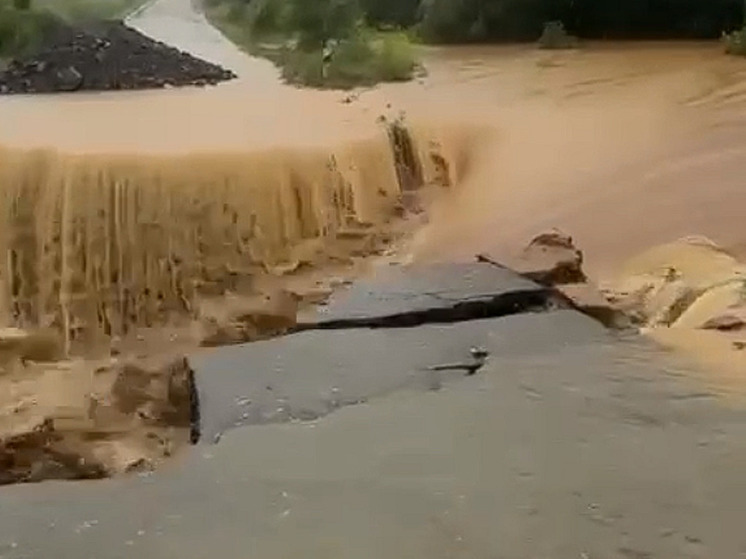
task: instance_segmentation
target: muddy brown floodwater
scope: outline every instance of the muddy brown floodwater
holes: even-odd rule
[[[12,317],[74,331],[96,323],[105,335],[151,326],[176,306],[181,314],[196,314],[197,284],[213,290],[261,272],[271,279],[307,265],[327,270],[385,250],[356,242],[398,223],[403,183],[387,132],[376,120],[404,113],[422,183],[436,186],[426,222],[396,248],[396,257],[419,263],[468,259],[483,251],[500,261],[547,227],[567,230],[585,253],[585,270],[599,281],[656,274],[669,255],[627,268],[621,265],[648,248],[689,235],[704,235],[737,256],[746,256],[746,193],[741,179],[746,173],[746,63],[723,55],[717,43],[591,43],[578,51],[545,52],[530,46],[423,48],[428,77],[349,93],[302,90],[283,86],[270,63],[247,57],[223,38],[187,0],[157,0],[129,21],[144,33],[234,70],[240,78],[213,88],[0,98],[0,250],[13,256],[0,261],[0,328]],[[573,318],[529,316],[488,329],[485,341],[504,351],[471,384],[455,382],[436,394],[397,393],[314,422],[239,429],[214,448],[199,447],[150,478],[131,477],[101,484],[9,488],[0,518],[0,555],[10,557],[129,557],[136,547],[142,557],[332,557],[705,557],[728,559],[746,554],[742,525],[745,496],[741,476],[746,457],[742,396],[723,403],[682,364],[641,339],[620,341],[574,313]],[[675,288],[708,289],[722,278],[701,277],[719,250],[708,250]],[[241,377],[219,351],[204,357],[207,371]],[[299,377],[311,387],[318,376],[300,350]],[[729,394],[744,389],[737,374],[729,374]],[[742,268],[729,258],[723,272],[740,277]],[[438,327],[444,347],[462,343]],[[533,352],[536,332],[551,342]],[[66,375],[70,401],[82,398]],[[349,356],[356,348],[338,342],[333,348]],[[689,344],[660,333],[664,344]],[[716,368],[734,360],[717,357]]]
[[[362,91],[354,102],[345,105],[343,93],[299,90],[282,86],[269,62],[248,59],[210,38],[199,41],[193,28],[171,24],[182,12],[162,7],[135,24],[155,35],[237,69],[242,79],[210,89],[90,95],[4,99],[0,107],[0,144],[23,146],[50,146],[74,152],[230,152],[277,147],[336,145],[376,135],[376,116],[404,110],[414,127],[424,128],[423,139],[468,152],[471,159],[456,193],[447,198],[413,248],[417,257],[465,255],[481,249],[500,250],[522,243],[537,230],[553,225],[571,230],[587,253],[589,265],[600,272],[651,245],[693,233],[705,235],[726,247],[738,247],[746,241],[737,219],[746,195],[739,187],[746,144],[741,125],[746,105],[746,74],[741,60],[722,56],[720,45],[711,43],[593,44],[578,52],[546,53],[527,47],[475,47],[425,50],[429,77],[420,81]]]

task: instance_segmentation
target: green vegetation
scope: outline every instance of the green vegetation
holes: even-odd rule
[[[22,56],[34,50],[64,22],[74,22],[86,20],[121,18],[144,1],[142,0],[0,0],[0,59]]]
[[[112,19],[120,19],[145,2],[142,0],[32,0],[35,9],[51,12],[69,22],[76,22],[89,20]]]
[[[568,34],[562,22],[556,21],[545,23],[543,33],[538,42],[539,48],[546,49],[565,49],[578,47],[578,38]]]
[[[723,32],[722,39],[725,45],[726,53],[741,56],[746,56],[746,0],[744,0],[743,24],[740,28],[730,32]]]
[[[409,80],[414,72],[415,49],[404,34],[375,34],[371,32],[362,32],[341,42],[327,65],[323,64],[323,51],[319,49],[283,48],[277,57],[271,57],[281,67],[283,78],[290,83],[318,87],[345,89],[356,86],[371,85],[379,82],[404,81]]]
[[[746,53],[746,29],[738,31],[744,21],[744,0],[319,0],[205,0],[209,17],[231,38],[250,52],[270,58],[279,65],[288,81],[319,87],[341,87],[410,78],[415,70],[416,51],[411,37],[432,43],[537,41],[541,48],[569,48],[577,45],[577,38],[639,39],[716,38],[723,33],[729,53]],[[331,40],[338,44],[331,58],[324,64],[324,48]]]
[[[314,87],[344,89],[387,81],[404,81],[412,78],[417,67],[416,47],[404,32],[374,29],[367,21],[361,4],[353,0],[210,0],[207,5],[207,15],[228,37],[251,53],[268,58],[280,67],[284,79],[290,83]]]
[[[717,38],[724,30],[729,31],[740,25],[743,20],[744,0],[481,0],[422,0],[419,9],[421,32],[427,40],[435,42],[499,41],[534,40],[541,35],[545,22],[562,21],[569,34],[587,38],[663,39],[674,38]]]
[[[726,53],[741,56],[746,56],[746,27],[737,30],[730,33],[724,33],[722,38],[725,46]]]
[[[47,11],[36,11],[22,5],[20,9],[10,2],[0,0],[0,58],[23,55],[38,46],[45,36],[54,30],[58,23],[57,17]]]

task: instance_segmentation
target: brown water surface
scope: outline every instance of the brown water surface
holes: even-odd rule
[[[522,243],[538,230],[555,225],[571,232],[586,252],[593,271],[603,272],[623,258],[656,243],[696,232],[727,246],[741,246],[746,240],[738,218],[746,204],[746,191],[739,187],[745,163],[746,137],[740,126],[746,105],[746,67],[741,59],[725,57],[716,43],[589,44],[582,50],[557,53],[538,51],[531,46],[434,48],[424,50],[429,77],[408,84],[386,85],[356,93],[351,103],[342,102],[347,94],[296,89],[282,85],[270,63],[244,56],[192,10],[187,0],[160,0],[130,23],[158,38],[236,69],[239,80],[213,88],[148,92],[7,98],[0,100],[0,145],[53,147],[64,151],[150,153],[245,151],[278,147],[335,145],[376,134],[376,116],[405,111],[410,121],[429,131],[422,138],[470,151],[470,161],[457,191],[446,198],[412,247],[416,258],[465,256],[481,249],[499,253]]]

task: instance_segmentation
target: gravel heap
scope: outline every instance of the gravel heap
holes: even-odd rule
[[[119,21],[106,21],[77,28],[61,24],[36,53],[23,59],[11,61],[5,70],[0,72],[0,94],[65,92],[83,90],[119,90],[146,89],[193,85],[212,85],[237,77],[231,71],[149,38]]]

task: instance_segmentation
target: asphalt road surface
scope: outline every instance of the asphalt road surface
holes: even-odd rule
[[[51,483],[3,488],[0,512],[0,556],[6,558],[262,558],[398,557],[419,558],[734,558],[746,556],[746,483],[746,413],[688,379],[687,369],[638,338],[609,333],[586,317],[564,309],[413,328],[310,331],[259,344],[250,344],[193,356],[204,412],[204,441],[166,468],[152,475],[91,483]],[[426,366],[460,359],[475,344],[491,352],[486,363],[473,377],[450,371],[434,378]],[[377,290],[369,285],[371,301]]]

